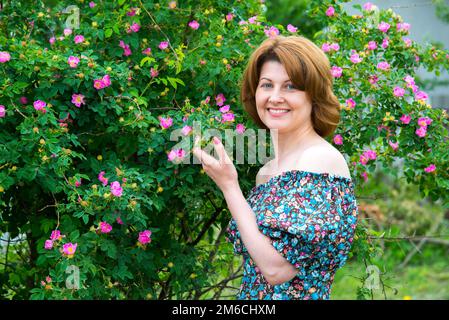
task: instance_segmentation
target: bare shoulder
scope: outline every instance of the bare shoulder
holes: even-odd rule
[[[351,179],[350,172],[346,161],[344,157],[339,150],[334,147],[330,144],[326,142],[326,144],[321,144],[311,147],[307,149],[302,153],[298,163],[298,167],[302,170],[310,171],[313,172],[328,173],[345,177]]]

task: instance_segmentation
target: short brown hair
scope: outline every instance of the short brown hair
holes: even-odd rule
[[[259,127],[268,129],[262,122],[257,113],[255,98],[255,94],[263,64],[268,61],[278,61],[285,67],[286,71],[294,85],[309,95],[312,103],[312,123],[315,131],[322,137],[326,137],[332,134],[335,130],[340,120],[340,104],[333,92],[333,80],[329,60],[322,50],[311,41],[301,36],[277,36],[274,38],[269,38],[262,43],[251,55],[244,73],[241,88],[241,101],[246,111]]]

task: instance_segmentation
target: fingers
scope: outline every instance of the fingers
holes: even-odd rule
[[[198,147],[194,147],[192,151],[192,152],[196,158],[197,157],[203,165],[210,166],[218,165],[218,163],[216,159],[209,155]]]
[[[214,148],[218,155],[220,164],[228,164],[232,163],[223,145],[220,140],[216,137],[214,137],[213,140],[214,144]]]

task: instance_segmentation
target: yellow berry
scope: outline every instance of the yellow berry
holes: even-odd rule
[[[171,262],[169,262],[168,265],[169,268],[171,268],[175,265]]]
[[[106,69],[106,71],[111,72],[112,70],[112,69],[109,65]]]
[[[157,190],[158,193],[161,193],[164,189],[160,186],[159,186]]]
[[[0,186],[0,193],[3,193],[4,191],[4,190],[3,186]]]
[[[225,58],[222,60],[223,64],[228,64],[228,60]]]
[[[38,133],[39,131],[40,130],[36,127],[34,127],[33,130],[34,133]]]
[[[98,155],[97,158],[97,160],[101,161],[103,159],[102,156],[103,155]]]
[[[40,139],[39,142],[39,143],[43,145],[44,143],[45,145],[45,140],[44,139]]]
[[[193,279],[194,279],[198,276],[194,273],[192,273],[191,275],[190,273],[190,278]]]
[[[121,116],[119,119],[119,122],[123,122],[124,120],[123,116],[122,118]]]
[[[96,28],[98,25],[99,24],[95,21],[92,22],[92,27]]]
[[[221,47],[221,43],[219,42],[217,42],[216,45],[217,47]]]

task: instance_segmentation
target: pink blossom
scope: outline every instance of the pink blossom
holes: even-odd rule
[[[375,160],[377,156],[375,151],[371,150],[366,150],[368,151],[365,151],[366,156],[371,160]]]
[[[381,22],[378,26],[378,29],[382,32],[386,33],[389,30],[390,26],[389,24],[385,22]]]
[[[365,3],[363,6],[363,10],[368,11],[372,11],[373,9],[373,4],[369,2]]]
[[[0,63],[4,63],[10,60],[11,58],[10,54],[7,52],[2,52],[4,51],[0,52]]]
[[[150,74],[152,78],[153,78],[157,77],[159,73],[156,69],[152,68],[150,70]]]
[[[129,45],[125,44],[121,39],[119,42],[119,46],[124,49],[124,53],[123,54],[124,56],[128,56],[132,54],[131,50]]]
[[[77,57],[71,56],[68,59],[68,63],[71,68],[76,68],[80,61],[81,60]]]
[[[428,127],[421,126],[420,128],[415,131],[415,134],[420,137],[421,137],[421,138],[426,136],[427,128]]]
[[[24,96],[21,96],[19,100],[22,105],[24,105],[28,103],[28,99]]]
[[[361,175],[366,183],[368,181],[368,177],[367,172],[363,172],[362,174],[361,172]]]
[[[362,62],[363,59],[359,57],[360,56],[356,53],[353,53],[350,57],[350,61],[355,64]]]
[[[377,68],[381,70],[385,70],[386,71],[390,69],[390,66],[388,62],[384,61],[382,62],[380,62],[377,64]]]
[[[85,104],[84,97],[84,95],[80,94],[74,94],[73,93],[72,98],[71,102],[76,105],[75,106],[79,108],[82,105],[80,104]]]
[[[111,232],[112,228],[112,226],[106,222],[103,221],[99,223],[99,225],[101,233],[107,233]]]
[[[165,50],[168,46],[168,42],[164,41],[162,42],[160,42],[159,47],[161,50]]]
[[[292,33],[293,33],[297,32],[297,28],[290,24],[287,25],[287,30]]]
[[[343,75],[342,74],[343,69],[340,67],[336,66],[332,66],[331,71],[332,76],[335,78],[339,78]]]
[[[56,41],[56,38],[55,37],[51,37],[49,40],[49,42],[52,46]]]
[[[339,134],[338,134],[334,136],[333,141],[336,145],[342,145],[343,143],[343,139],[341,135]]]
[[[172,150],[168,153],[167,157],[169,161],[174,161],[177,157],[177,152],[176,150]]]
[[[398,142],[394,143],[390,141],[389,140],[389,145],[391,146],[394,151],[396,151],[398,148],[399,144]]]
[[[151,243],[151,236],[152,232],[149,230],[145,230],[141,232],[139,232],[138,242],[143,245],[148,244],[146,243]]]
[[[240,123],[236,125],[236,132],[240,134],[244,133],[245,129],[245,126],[242,124]]]
[[[428,99],[428,95],[424,92],[422,91],[420,91],[415,94],[415,100],[418,101],[423,101]]]
[[[433,164],[430,165],[424,169],[425,172],[430,173],[435,171],[436,170],[436,166]]]
[[[368,160],[369,161],[368,157],[364,154],[363,154],[361,155],[360,156],[360,163],[364,165],[367,164]]]
[[[112,194],[117,197],[121,197],[123,192],[123,189],[121,187],[119,182],[117,181],[115,181],[111,183],[110,188]]]
[[[369,77],[369,82],[373,85],[377,83],[378,81],[378,77],[375,75],[373,75]]]
[[[334,7],[330,6],[326,11],[326,15],[329,17],[333,16],[335,14],[335,10]]]
[[[80,35],[76,35],[74,38],[74,40],[75,44],[76,44],[84,42],[85,39],[84,36]]]
[[[369,41],[368,44],[368,49],[371,50],[375,50],[377,48],[377,44],[376,41]]]
[[[397,23],[397,31],[403,31],[407,34],[410,29],[411,25],[409,23],[405,23],[405,22],[403,23]]]
[[[405,45],[407,46],[405,47],[410,47],[412,44],[412,40],[409,38],[404,38],[403,40]]]
[[[338,43],[332,43],[330,46],[331,49],[335,51],[338,51],[340,47]]]
[[[63,245],[63,253],[69,258],[73,258],[74,255],[76,251],[77,247],[77,243],[73,244],[71,243],[67,243]]]
[[[348,108],[353,109],[355,108],[356,104],[356,102],[351,98],[346,100],[346,105],[347,103]]]
[[[89,1],[89,6],[90,8],[94,8],[95,6],[95,4],[92,0],[90,3]]]
[[[50,240],[53,241],[57,240],[61,240],[63,236],[61,235],[60,230],[53,230],[50,236]]]
[[[190,21],[188,25],[193,29],[196,30],[200,27],[200,24],[195,20],[191,20],[193,21]]]
[[[46,103],[46,102],[39,100],[35,101],[34,101],[33,105],[35,109],[35,110],[39,111],[39,110],[43,112],[44,113],[46,112],[45,108],[47,104]]]
[[[134,22],[130,27],[128,30],[128,33],[132,32],[131,31],[136,33],[137,32],[140,30],[140,26],[139,24]]]
[[[53,241],[51,240],[46,240],[44,246],[45,249],[48,250],[49,250],[53,248]]]
[[[223,93],[218,94],[215,98],[217,107],[218,106],[223,106],[223,105],[226,100],[225,95],[224,97]]]
[[[125,14],[128,16],[135,16],[137,8],[133,8],[135,7],[131,8],[132,9]]]
[[[264,32],[268,37],[273,38],[277,36],[278,34],[279,36],[279,31],[276,27],[272,26],[268,29],[265,29]]]
[[[119,217],[117,217],[116,220],[117,223],[121,225],[123,225],[123,222],[121,218]]]
[[[173,119],[169,117],[168,118],[160,117],[159,118],[160,124],[163,129],[167,129],[173,125]]]
[[[398,86],[396,86],[393,91],[394,96],[399,97],[400,97],[404,96],[405,92],[406,91],[402,88]]]
[[[386,39],[383,39],[382,46],[381,44],[382,48],[386,49],[388,47],[389,43],[389,39],[388,38],[384,38]]]
[[[403,115],[400,119],[404,124],[409,124],[411,120],[411,116],[407,115]]]
[[[407,84],[409,88],[410,87],[415,84],[415,82],[414,78],[408,75],[405,78],[404,76],[404,80]]]
[[[147,55],[151,55],[151,48],[149,47],[142,51],[143,54]]]
[[[418,122],[418,125],[422,127],[426,127],[432,123],[432,119],[428,117],[423,117],[419,118],[417,122]]]
[[[99,79],[94,79],[94,88],[98,89],[96,90],[102,89],[111,85],[110,75],[106,75]]]
[[[233,20],[234,16],[232,13],[228,13],[226,16],[226,20],[229,21]]]
[[[184,136],[186,136],[192,131],[192,127],[191,127],[187,125],[183,127],[181,131]]]
[[[248,19],[248,22],[251,24],[255,24],[257,18],[257,14],[256,16],[253,16]]]
[[[232,113],[224,113],[223,115],[222,113],[222,118],[223,122],[229,122],[234,121],[234,114]]]
[[[65,28],[63,32],[65,37],[66,36],[73,34],[72,33],[72,29],[69,28]]]
[[[82,179],[80,177],[80,180],[75,181],[75,187],[79,187],[82,183]]]
[[[325,52],[329,52],[331,49],[330,45],[327,43],[323,43],[322,47],[320,48]]]
[[[1,118],[5,117],[6,111],[4,110],[6,110],[4,105],[0,105],[0,118]]]
[[[218,110],[222,113],[225,113],[229,111],[230,109],[230,105],[226,105],[222,107]]]
[[[104,177],[105,172],[103,171],[101,171],[98,176],[98,179],[102,182],[103,186],[106,186],[108,183],[108,178],[104,178]]]

